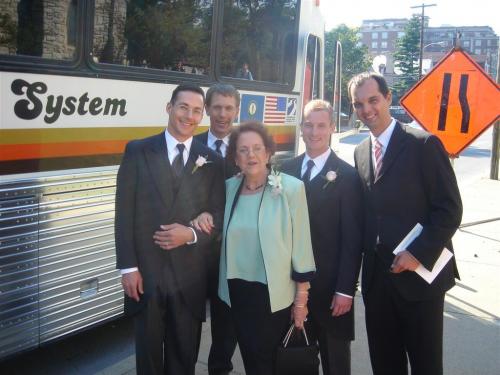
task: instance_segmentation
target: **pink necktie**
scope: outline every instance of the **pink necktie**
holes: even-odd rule
[[[376,179],[379,175],[382,167],[382,161],[383,157],[382,152],[382,144],[377,140],[379,139],[375,139],[374,143],[375,143],[374,147],[375,161],[375,177]]]

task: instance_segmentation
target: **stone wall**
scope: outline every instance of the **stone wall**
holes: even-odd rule
[[[95,0],[95,7],[93,53],[95,62],[101,62],[121,64],[126,64],[127,41],[125,38],[125,29],[127,6],[127,0]]]
[[[0,0],[0,54],[15,54],[17,47],[17,22],[18,24],[17,5],[20,0]]]

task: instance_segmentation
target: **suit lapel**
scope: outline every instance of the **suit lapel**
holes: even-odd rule
[[[365,182],[370,186],[373,184],[373,180],[374,176],[371,151],[371,141],[369,136],[367,139],[362,142],[359,146],[358,153],[359,157],[357,160],[357,168],[360,175]]]
[[[146,148],[144,152],[149,171],[156,186],[162,201],[167,209],[172,207],[174,196],[172,183],[173,179],[173,174],[168,157],[166,142],[164,135],[164,132],[152,138],[150,146]]]
[[[179,188],[177,194],[173,203],[173,207],[172,211],[174,212],[181,207],[184,210],[186,210],[186,206],[192,201],[190,198],[191,190],[190,186],[195,183],[198,178],[198,174],[199,170],[193,174],[192,172],[195,166],[195,162],[198,156],[208,157],[206,151],[202,149],[202,144],[194,138],[192,142],[188,159],[185,165],[181,177],[180,175]]]
[[[319,197],[329,189],[333,186],[328,186],[335,182],[332,182],[323,189],[327,181],[324,178],[329,171],[333,171],[338,172],[339,166],[339,159],[332,150],[321,171],[311,180],[307,187],[309,193],[314,192],[313,194],[309,194],[313,197]],[[314,200],[319,200],[318,198]]]
[[[385,173],[390,169],[394,162],[397,158],[398,154],[402,151],[405,145],[406,141],[405,133],[400,124],[396,122],[396,125],[391,136],[386,152],[383,158],[381,171],[379,175],[375,181],[375,183],[384,176]]]
[[[291,164],[291,169],[289,172],[289,174],[299,179],[301,179],[302,164],[305,156],[305,154],[302,154],[292,160],[290,166]]]

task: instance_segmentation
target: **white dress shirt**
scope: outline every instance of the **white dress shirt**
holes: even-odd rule
[[[176,139],[165,129],[165,137],[167,146],[168,158],[171,166],[176,156],[180,153],[177,147],[177,144],[182,143],[185,147],[183,152],[183,156],[184,166],[187,163],[192,142],[193,138],[191,137],[184,141],[185,142],[180,142]]]
[[[387,128],[377,137],[376,137],[370,132],[371,143],[372,147],[371,147],[373,166],[375,172],[376,167],[375,162],[376,159],[375,154],[375,140],[378,140],[379,142],[382,146],[382,159],[384,156],[386,151],[396,124],[396,119],[392,118],[391,122]]]
[[[301,177],[303,176],[307,169],[307,163],[309,160],[313,160],[314,164],[314,166],[311,170],[310,180],[317,176],[324,167],[325,164],[332,151],[329,147],[325,152],[318,156],[314,158],[312,158],[306,153],[303,160],[302,164],[301,173]]]
[[[208,133],[207,142],[207,146],[213,150],[216,151],[216,146],[215,142],[219,139],[209,130]],[[229,143],[229,133],[228,135],[221,139],[222,143],[220,149],[223,157],[225,157],[227,152],[227,148]]]

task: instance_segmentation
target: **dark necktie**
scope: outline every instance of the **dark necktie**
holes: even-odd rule
[[[184,167],[183,153],[184,151],[185,145],[181,143],[180,143],[175,147],[177,147],[179,152],[177,156],[174,159],[172,163],[172,167],[175,175],[178,177],[182,174],[182,171]]]
[[[215,150],[218,154],[222,156],[222,152],[221,148],[223,141],[221,139],[217,139],[215,142],[216,149]]]
[[[308,160],[307,164],[307,168],[305,172],[302,177],[302,181],[306,184],[309,183],[309,182],[311,178],[311,171],[315,164],[313,160]]]

